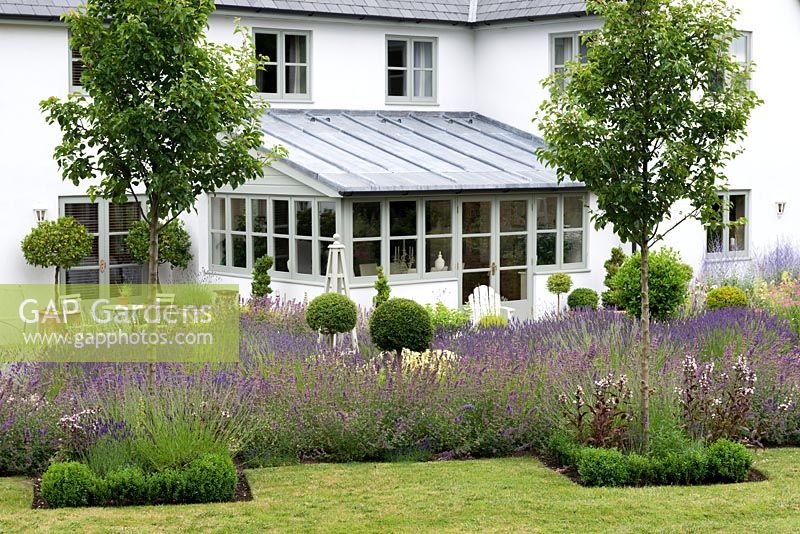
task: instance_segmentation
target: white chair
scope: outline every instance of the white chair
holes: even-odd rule
[[[513,308],[502,306],[501,296],[491,288],[485,285],[476,287],[468,299],[473,324],[479,324],[484,317],[494,316],[503,318],[509,321],[513,316],[514,312]]]

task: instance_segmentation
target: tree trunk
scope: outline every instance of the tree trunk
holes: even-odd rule
[[[54,288],[54,301],[56,308],[60,310],[61,306],[59,301],[60,293],[60,276],[59,278],[60,272],[60,267],[56,265],[55,269]]]
[[[148,282],[151,286],[151,291],[158,282],[158,265],[159,259],[158,254],[159,212],[158,199],[150,199],[149,220],[149,248],[148,271]]]
[[[148,270],[148,291],[150,301],[155,302],[157,290],[156,289],[158,281],[158,254],[159,208],[158,199],[154,197],[149,199],[150,203],[149,210],[149,247]],[[155,377],[156,373],[155,354],[149,363],[149,383],[151,390],[155,390]],[[150,350],[154,351],[155,347]]]
[[[641,244],[641,356],[640,369],[641,403],[640,411],[642,430],[642,449],[645,454],[649,448],[649,399],[650,395],[649,378],[650,356],[651,351],[650,324],[649,281],[649,246],[646,237]]]

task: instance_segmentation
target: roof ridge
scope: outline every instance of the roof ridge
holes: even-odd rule
[[[478,4],[478,0],[470,0],[470,2],[467,23],[475,23],[477,19]]]
[[[446,0],[423,2],[416,0],[219,0],[214,2],[219,9],[270,13],[275,12],[340,17],[377,18],[382,19],[424,21],[437,23],[474,25],[478,24],[504,21],[560,17],[585,14],[585,0]],[[66,12],[82,4],[84,0],[0,0],[0,18],[43,19],[55,21]]]

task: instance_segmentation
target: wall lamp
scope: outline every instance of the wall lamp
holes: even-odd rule
[[[37,222],[42,222],[46,220],[47,213],[47,209],[43,204],[38,204],[34,206],[33,210],[35,214]]]

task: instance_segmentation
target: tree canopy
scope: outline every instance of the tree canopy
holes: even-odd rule
[[[234,187],[263,175],[263,166],[284,153],[282,149],[262,150],[261,116],[266,106],[253,83],[258,65],[250,36],[240,28],[236,29],[243,40],[241,46],[211,43],[205,36],[209,16],[215,8],[212,0],[88,0],[85,6],[68,13],[64,18],[71,34],[70,45],[79,52],[85,66],[81,79],[84,92],[72,93],[64,101],[53,97],[40,103],[48,121],[59,125],[63,137],[54,154],[65,179],[77,185],[90,180],[89,194],[121,202],[142,192],[147,206],[142,214],[150,229],[150,275],[153,282],[158,253],[158,231],[181,214],[194,208],[196,197],[228,185]]]
[[[79,265],[82,259],[90,254],[92,250],[93,237],[89,233],[85,226],[72,217],[62,217],[53,221],[42,221],[23,239],[21,246],[26,262],[34,266],[45,268],[55,267],[55,284],[59,283],[59,274],[61,269],[68,269]]]
[[[597,209],[591,214],[597,229],[612,224],[619,237],[640,247],[641,328],[640,411],[642,448],[648,447],[649,411],[650,319],[649,248],[685,220],[696,218],[714,226],[723,223],[719,191],[727,188],[725,165],[740,153],[749,118],[759,99],[748,86],[752,65],[738,65],[730,51],[737,12],[723,0],[587,0],[587,9],[605,21],[602,27],[581,37],[588,48],[584,61],[574,61],[544,81],[551,95],[541,106],[537,122],[547,145],[538,151],[538,158],[556,169],[559,180],[581,181],[597,198]],[[688,202],[689,208],[673,217],[674,206],[680,201]]]
[[[752,65],[739,65],[730,53],[731,40],[737,35],[735,28],[736,12],[722,0],[588,0],[587,9],[604,19],[604,26],[581,37],[589,45],[585,62],[573,62],[561,73],[556,73],[545,81],[551,97],[541,105],[538,123],[547,145],[538,152],[539,159],[555,167],[560,180],[582,181],[597,197],[597,209],[592,215],[598,229],[612,223],[617,234],[625,241],[639,244],[656,242],[676,224],[687,218],[699,218],[708,223],[721,223],[718,194],[726,185],[725,164],[740,152],[750,114],[760,100],[748,86]],[[672,222],[672,208],[680,200],[688,200],[692,208]]]
[[[186,269],[192,260],[191,245],[191,238],[182,221],[175,220],[161,227],[158,245],[159,255],[158,260],[159,264],[169,263],[173,268]],[[141,220],[132,224],[126,239],[126,245],[133,260],[138,263],[145,264],[149,262],[149,229],[146,222]]]

